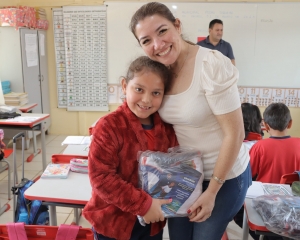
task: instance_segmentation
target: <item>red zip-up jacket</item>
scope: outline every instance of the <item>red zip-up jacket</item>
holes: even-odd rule
[[[89,176],[92,188],[92,197],[86,205],[83,211],[83,215],[92,225],[97,232],[105,236],[119,240],[126,240],[130,239],[132,230],[137,219],[137,215],[145,215],[151,206],[152,198],[145,192],[138,188],[138,166],[137,155],[138,151],[143,151],[147,150],[147,139],[139,119],[130,111],[126,102],[115,111],[110,114],[99,119],[93,131],[93,138],[89,152]],[[155,151],[166,152],[168,148],[179,145],[172,126],[162,121],[158,113],[153,114],[155,146]],[[164,226],[166,222],[152,223],[151,230],[151,235],[156,235]]]

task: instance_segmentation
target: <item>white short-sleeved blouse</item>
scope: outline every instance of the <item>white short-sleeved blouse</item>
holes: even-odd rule
[[[181,93],[174,95],[165,95],[162,105],[159,111],[160,115],[164,121],[173,125],[180,145],[192,147],[201,150],[204,167],[204,177],[206,180],[210,179],[217,159],[222,142],[223,134],[220,126],[215,116],[231,112],[235,110],[241,106],[239,96],[237,85],[239,74],[237,69],[228,58],[218,51],[208,49],[200,46],[195,59],[194,75],[191,84],[187,90]],[[246,168],[249,161],[249,155],[246,147],[242,144],[238,157],[226,179],[230,179],[239,176]]]

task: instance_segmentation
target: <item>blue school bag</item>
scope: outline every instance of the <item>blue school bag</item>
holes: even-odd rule
[[[42,201],[38,200],[29,200],[24,197],[24,193],[34,182],[25,178],[23,178],[21,183],[17,186],[16,187],[12,187],[12,191],[14,195],[17,195],[17,202],[15,212],[15,222],[24,221],[26,225],[27,224],[32,225],[49,225],[49,214],[48,207],[44,205],[42,205]],[[24,215],[24,213],[28,213],[28,221],[19,218],[21,214]]]

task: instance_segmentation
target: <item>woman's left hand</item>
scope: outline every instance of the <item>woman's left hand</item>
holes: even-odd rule
[[[189,209],[190,210],[190,214],[189,217],[191,222],[202,222],[208,219],[211,215],[215,204],[215,200],[216,196],[215,194],[209,191],[204,191],[196,201]]]

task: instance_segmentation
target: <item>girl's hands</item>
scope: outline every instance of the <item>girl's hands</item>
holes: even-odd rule
[[[214,193],[208,191],[204,191],[192,206],[189,208],[188,213],[190,214],[189,217],[191,222],[202,222],[209,218],[211,215],[215,204],[215,200],[216,196]]]
[[[147,213],[143,216],[143,218],[146,224],[162,221],[164,220],[164,216],[162,211],[161,208],[162,205],[171,203],[172,201],[172,199],[156,199],[152,198],[152,203],[150,208]]]

